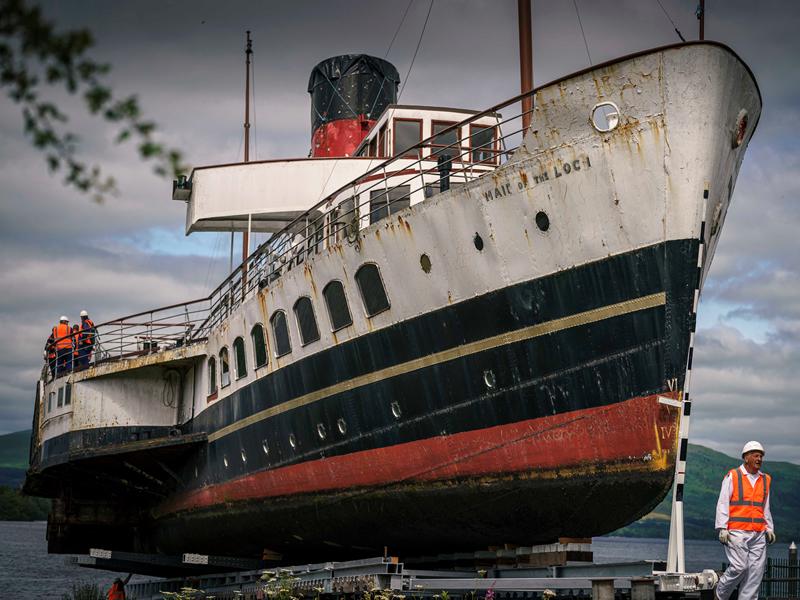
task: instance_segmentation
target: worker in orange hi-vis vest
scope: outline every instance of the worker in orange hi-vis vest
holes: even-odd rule
[[[765,453],[763,446],[757,440],[745,443],[742,452],[743,464],[729,472],[724,478],[716,510],[715,527],[718,531],[720,542],[724,545],[729,566],[721,577],[716,589],[716,599],[727,600],[739,584],[739,600],[753,600],[757,599],[766,561],[766,545],[774,543],[776,536],[769,503],[771,492],[771,476],[760,471]]]

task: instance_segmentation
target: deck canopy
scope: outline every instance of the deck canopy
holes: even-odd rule
[[[173,190],[173,199],[187,202],[186,234],[199,231],[247,231],[249,218],[253,232],[277,232],[319,201],[379,163],[383,158],[312,158],[264,161],[203,167],[195,168],[185,185],[176,185]]]

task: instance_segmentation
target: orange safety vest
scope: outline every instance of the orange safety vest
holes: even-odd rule
[[[744,477],[740,467],[729,471],[732,482],[732,490],[729,505],[729,517],[727,529],[732,529],[748,531],[765,531],[767,527],[765,516],[765,509],[771,486],[771,477],[763,472],[754,485],[750,481],[748,477]]]
[[[108,600],[125,600],[126,597],[125,592],[123,587],[119,587],[115,582],[109,590],[107,596]]]
[[[94,345],[94,338],[96,331],[95,325],[92,320],[87,317],[87,318],[83,320],[80,327],[81,333],[79,337],[80,343],[83,345]]]
[[[73,337],[73,354],[76,358],[79,354],[80,334],[80,329],[73,329],[72,333]]]
[[[72,348],[72,337],[68,337],[72,334],[71,328],[68,324],[60,323],[53,327],[52,334],[54,341],[54,347],[57,349],[63,349]]]

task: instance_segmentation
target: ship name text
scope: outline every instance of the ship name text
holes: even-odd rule
[[[588,156],[585,155],[571,161],[561,161],[549,168],[543,169],[537,174],[531,176],[523,172],[517,175],[511,182],[499,183],[493,188],[483,192],[485,199],[489,201],[505,197],[546,181],[551,181],[561,177],[587,169],[591,168],[591,162]]]

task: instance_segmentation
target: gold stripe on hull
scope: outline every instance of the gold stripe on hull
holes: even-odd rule
[[[249,416],[209,434],[207,441],[211,442],[258,422],[307,405],[331,396],[404,374],[510,344],[528,340],[564,330],[643,310],[666,305],[666,292],[660,292],[646,296],[613,304],[545,322],[462,345],[368,373],[297,397]]]

